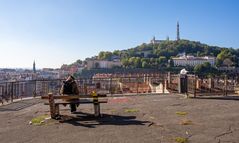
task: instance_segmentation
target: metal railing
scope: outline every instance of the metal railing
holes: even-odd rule
[[[4,101],[9,101],[13,102],[14,99],[21,99],[27,97],[34,97],[38,96],[45,95],[50,92],[57,93],[59,93],[59,89],[61,86],[62,80],[60,79],[56,80],[35,80],[23,81],[5,82],[1,82],[0,85],[0,100],[3,104]]]
[[[80,94],[90,94],[94,90],[96,90],[96,84],[100,82],[100,87],[99,91],[109,94],[127,94],[134,93],[138,94],[143,93],[164,93],[165,85],[165,75],[161,74],[146,75],[130,76],[117,76],[101,78],[81,78],[76,80]],[[25,81],[3,82],[0,83],[0,102],[13,102],[14,99],[21,99],[27,97],[34,97],[38,96],[47,95],[50,91],[54,94],[60,94],[60,90],[64,79],[55,79],[53,80],[33,80]]]
[[[179,78],[180,78],[178,74],[162,74],[156,73],[154,74],[150,74],[116,75],[112,75],[107,77],[87,78],[81,78],[76,80],[80,94],[90,94],[93,90],[97,90],[96,88],[96,84],[100,84],[100,91],[104,93],[113,95],[118,94],[130,94],[153,93],[166,93],[165,90],[170,93],[179,93],[179,85],[180,87]],[[55,79],[53,80],[34,80],[24,81],[4,82],[0,82],[0,102],[13,102],[14,99],[21,99],[27,97],[34,97],[38,96],[47,95],[50,91],[54,94],[60,94],[60,90],[64,79]],[[187,94],[193,94],[194,96],[211,95],[218,95],[239,94],[239,76],[224,76],[204,77],[193,75],[187,75]]]
[[[226,96],[230,94],[230,95],[234,95],[239,93],[239,80],[238,76],[228,76],[224,75],[222,76],[206,77],[202,77],[194,75],[190,75],[187,80],[188,84],[188,94],[193,94],[195,98],[197,96],[201,96],[208,95],[206,96],[221,95]]]

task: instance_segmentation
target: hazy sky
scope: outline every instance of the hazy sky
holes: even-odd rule
[[[168,36],[172,39],[176,39],[176,22],[180,21],[181,38],[186,39],[200,41],[205,44],[239,48],[239,0],[0,0],[0,68],[11,67],[32,67],[33,60],[36,60],[36,64],[37,68],[50,67],[54,68],[59,67],[64,63],[68,64],[73,62],[78,59],[84,59],[95,55],[101,51],[112,51],[118,49],[125,49],[134,47],[144,42],[147,43],[155,35],[157,39],[164,39]]]

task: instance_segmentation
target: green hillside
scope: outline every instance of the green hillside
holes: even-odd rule
[[[164,41],[163,41],[159,44],[145,44],[145,43],[130,49],[119,51],[121,50],[117,50],[112,52],[107,51],[105,52],[100,52],[98,56],[98,59],[105,60],[110,60],[113,55],[118,56],[120,57],[124,68],[153,68],[168,67],[172,66],[172,64],[169,60],[173,57],[179,56],[177,55],[184,52],[188,55],[201,56],[213,56],[217,58],[216,66],[226,66],[230,63],[230,66],[238,66],[239,64],[238,65],[239,50],[237,49],[220,47],[216,46],[209,46],[209,45],[198,42],[186,40],[172,41],[166,40]],[[147,52],[147,56],[144,55],[145,52]]]
[[[188,71],[193,72],[199,74],[222,74],[222,72],[218,72],[217,67],[238,67],[239,63],[239,49],[229,48],[215,46],[211,46],[199,42],[186,40],[172,41],[168,40],[164,40],[157,44],[146,44],[144,43],[136,47],[125,50],[116,50],[112,52],[110,51],[101,51],[98,55],[93,57],[93,59],[103,60],[107,60],[112,61],[110,60],[120,59],[122,63],[122,67],[115,67],[112,69],[94,69],[90,70],[84,69],[82,72],[83,75],[92,75],[95,73],[105,73],[126,72],[131,72],[140,71],[146,70],[169,71],[178,73],[182,68],[186,68]],[[207,63],[193,67],[188,66],[186,67],[174,67],[173,62],[171,58],[178,56],[183,53],[186,53],[187,55],[200,56],[211,56],[216,57],[216,64],[216,68]],[[87,60],[84,61],[79,60],[69,65],[64,65],[63,67],[69,68],[75,65],[81,65],[87,63]],[[80,75],[80,73],[76,73],[76,75]]]

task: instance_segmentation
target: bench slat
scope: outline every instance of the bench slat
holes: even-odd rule
[[[55,101],[56,106],[58,104],[79,104],[77,103],[81,104],[85,104],[94,103],[93,100],[81,100],[77,101]],[[98,103],[106,103],[109,101],[106,99],[100,99],[99,98]],[[49,102],[45,102],[44,105],[49,105]]]
[[[56,96],[53,96],[54,99],[67,99],[65,100],[69,99],[73,99],[86,98],[93,98],[92,95],[60,95]],[[100,94],[98,95],[99,99],[101,97],[107,97],[107,95],[105,94]],[[47,96],[41,96],[41,99],[49,99],[49,97]]]

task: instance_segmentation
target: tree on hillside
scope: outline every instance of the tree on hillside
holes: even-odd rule
[[[79,60],[76,61],[77,64],[82,64],[83,62],[83,61],[79,59]]]
[[[216,64],[218,66],[222,66],[224,60],[227,59],[232,61],[232,57],[233,57],[229,49],[222,49],[222,50],[217,56],[217,57],[216,61],[217,59]]]
[[[110,60],[112,55],[113,55],[112,52],[107,52],[109,51],[104,52],[106,51],[101,51],[98,56],[98,59],[103,60]]]
[[[132,68],[141,68],[142,64],[141,65],[141,61],[139,57],[132,57],[130,58],[129,59],[129,63]]]
[[[232,63],[231,59],[227,58],[223,61],[223,65],[229,67],[233,65],[233,61]]]
[[[177,56],[181,53],[185,52],[187,55],[200,56],[212,56],[217,57],[216,62],[217,67],[223,65],[235,66],[239,66],[239,49],[227,48],[223,48],[215,46],[211,46],[195,41],[191,41],[182,39],[178,41],[166,40],[159,43],[154,44],[150,43],[148,44],[144,43],[136,47],[125,50],[116,50],[112,52],[106,51],[102,51],[98,54],[97,58],[93,57],[92,59],[105,60],[111,60],[113,55],[120,56],[122,64],[124,68],[153,68],[170,67],[174,68],[173,63],[174,65],[172,58]],[[198,66],[195,70],[204,71],[205,66],[207,67],[207,65],[202,66]],[[148,53],[146,58],[143,53]],[[80,63],[83,61],[76,61],[76,63]]]
[[[171,58],[168,60],[167,67],[174,67],[174,63],[172,58]]]
[[[129,59],[128,58],[124,58],[121,60],[123,67],[125,67],[126,68],[130,66]]]
[[[115,50],[114,52],[113,50],[113,55],[120,56],[121,55],[121,51],[119,50]]]
[[[215,67],[212,67],[210,63],[209,62],[205,62],[205,63],[198,65],[197,64],[194,68],[194,73],[201,75],[211,73],[215,73],[217,71]]]
[[[228,49],[224,49],[217,55],[217,59],[223,60],[227,58],[230,58],[232,56],[230,51]]]
[[[144,61],[142,63],[142,68],[150,68],[150,64],[148,62]]]

